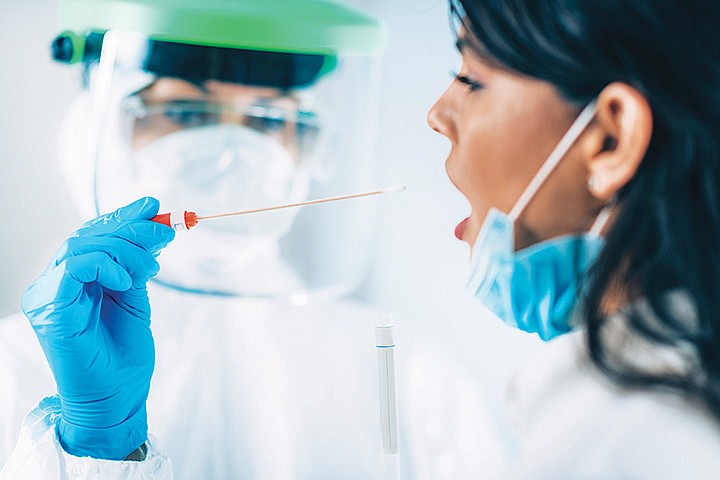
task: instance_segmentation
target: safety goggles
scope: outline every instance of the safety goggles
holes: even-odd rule
[[[122,110],[131,145],[137,149],[162,136],[185,129],[220,124],[234,124],[248,127],[259,133],[271,136],[284,145],[300,161],[309,157],[319,148],[322,127],[319,115],[309,109],[302,108],[297,100],[291,97],[257,98],[244,98],[236,99],[232,102],[224,102],[202,99],[179,98],[171,100],[157,101],[146,98],[142,91],[123,99]]]

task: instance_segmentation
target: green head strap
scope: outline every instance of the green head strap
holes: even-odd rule
[[[376,20],[348,7],[323,0],[67,0],[62,0],[60,16],[61,29],[81,35],[93,31],[117,30],[140,33],[153,40],[228,48],[337,56],[354,55],[377,55],[384,49],[384,32],[381,24]]]
[[[207,47],[227,55],[238,54],[232,50],[252,53],[256,60],[258,52],[267,52],[269,61],[275,65],[289,64],[289,68],[316,69],[312,81],[333,70],[340,56],[367,56],[379,54],[384,47],[384,29],[378,21],[350,8],[323,0],[63,0],[61,6],[61,27],[66,31],[53,42],[53,58],[67,63],[92,62],[99,58],[103,33],[107,31],[133,32],[144,36],[156,46],[155,50],[178,53],[183,45],[194,48],[196,57],[198,48]],[[177,61],[171,58],[167,63]]]

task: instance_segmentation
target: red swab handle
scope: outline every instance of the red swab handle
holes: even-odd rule
[[[159,214],[151,219],[152,221],[166,225],[176,230],[188,230],[198,225],[197,215],[195,212],[185,211],[183,212],[175,212]]]

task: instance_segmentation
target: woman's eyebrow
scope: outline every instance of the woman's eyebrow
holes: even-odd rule
[[[464,37],[458,37],[458,38],[455,43],[455,46],[458,51],[462,54],[464,51],[469,45],[469,44],[468,40]]]
[[[455,43],[455,46],[462,56],[463,55],[467,54],[478,61],[481,64],[489,68],[491,67],[499,65],[489,57],[482,54],[482,50],[472,37],[469,38],[465,35],[459,35]]]

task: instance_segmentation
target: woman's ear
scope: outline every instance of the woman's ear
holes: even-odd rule
[[[585,156],[586,166],[589,173],[588,188],[592,195],[603,202],[609,201],[631,180],[637,171],[647,151],[652,135],[652,112],[647,101],[640,92],[627,84],[616,82],[605,87],[598,97],[596,119],[591,130]]]

